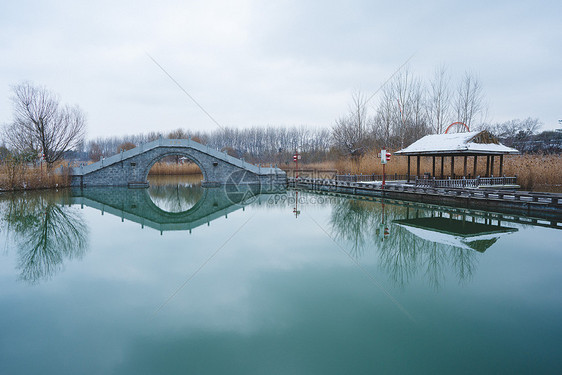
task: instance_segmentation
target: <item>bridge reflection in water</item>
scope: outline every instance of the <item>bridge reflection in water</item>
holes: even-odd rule
[[[210,222],[227,215],[257,201],[267,200],[269,194],[285,192],[275,185],[268,190],[257,185],[225,185],[218,187],[207,187],[195,186],[189,189],[189,195],[176,196],[176,203],[168,203],[163,205],[173,211],[178,211],[177,208],[191,207],[185,211],[171,212],[158,206],[151,197],[150,191],[146,189],[130,189],[126,187],[105,187],[73,188],[69,203],[99,209],[102,213],[108,213],[139,224],[143,227],[147,226],[161,232],[170,231],[190,231],[202,225],[210,225]],[[163,202],[159,198],[162,188],[169,194],[166,187],[157,187],[154,195],[157,203]]]

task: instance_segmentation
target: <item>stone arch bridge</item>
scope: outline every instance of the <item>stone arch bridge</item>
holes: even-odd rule
[[[278,168],[257,166],[238,159],[189,139],[165,139],[161,138],[88,165],[74,168],[71,172],[71,186],[76,187],[101,186],[148,186],[147,177],[152,166],[158,161],[165,157],[178,155],[186,157],[198,165],[203,175],[203,186],[209,186],[227,184],[249,184],[270,185],[285,184],[287,179],[285,172]]]

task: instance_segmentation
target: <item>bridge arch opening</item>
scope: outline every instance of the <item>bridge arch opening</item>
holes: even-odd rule
[[[165,153],[167,154],[160,155],[149,163],[145,171],[145,181],[156,176],[191,176],[193,180],[198,179],[200,181],[205,179],[206,175],[205,168],[196,160],[195,160],[187,154],[177,152]]]
[[[205,179],[205,171],[198,161],[194,160],[186,154],[179,152],[171,152],[157,157],[149,163],[145,172],[145,178],[149,183],[148,193],[150,198],[155,205],[162,210],[167,212],[174,213],[186,212],[196,205],[203,195],[202,181]]]

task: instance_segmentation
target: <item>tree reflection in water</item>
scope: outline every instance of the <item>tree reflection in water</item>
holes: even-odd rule
[[[26,282],[33,284],[49,279],[62,269],[65,260],[80,258],[87,252],[88,238],[88,229],[77,210],[56,203],[61,201],[63,193],[51,192],[31,192],[33,193],[7,195],[2,203],[1,214],[7,232],[12,236],[18,252],[18,263],[17,267],[20,271],[20,278]]]
[[[434,211],[414,210],[404,206],[384,204],[342,198],[335,200],[330,222],[334,237],[349,244],[349,255],[358,258],[370,249],[377,251],[381,268],[398,287],[405,287],[415,276],[421,276],[433,287],[438,289],[445,280],[445,275],[449,269],[455,273],[460,283],[469,281],[475,271],[478,261],[476,250],[481,251],[493,244],[496,240],[489,240],[483,245],[483,249],[478,249],[478,244],[474,243],[475,250],[441,243],[436,240],[429,240],[416,235],[402,226],[394,224],[395,220],[411,217],[433,217]],[[390,234],[385,234],[387,227]]]
[[[348,199],[338,199],[332,209],[332,213],[330,223],[332,227],[335,240],[342,240],[348,242],[351,246],[349,253],[353,258],[357,259],[361,257],[368,243],[370,233],[370,229],[374,225],[373,221],[377,216],[372,213],[374,206],[367,202]]]

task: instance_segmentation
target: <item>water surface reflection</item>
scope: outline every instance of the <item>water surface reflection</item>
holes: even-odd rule
[[[1,204],[1,214],[4,228],[9,234],[8,238],[14,240],[18,255],[18,263],[17,267],[20,271],[20,278],[26,282],[33,283],[49,279],[62,269],[64,261],[69,259],[82,258],[88,249],[88,229],[79,211],[75,208],[64,206],[61,202],[66,196],[61,192],[43,192],[13,193],[2,196]]]
[[[310,373],[329,374],[378,372],[444,374],[460,372],[489,373],[517,373],[526,368],[538,373],[556,373],[561,364],[556,349],[562,332],[560,295],[562,254],[558,251],[562,230],[521,224],[518,217],[397,201],[361,200],[288,191],[249,197],[244,192],[194,187],[193,205],[183,212],[169,212],[155,204],[147,189],[79,189],[71,192],[0,195],[0,243],[6,244],[0,264],[0,373],[18,374],[35,373],[71,374],[78,373]],[[400,305],[412,319],[401,313]]]
[[[348,244],[349,254],[358,259],[367,251],[375,251],[378,255],[381,267],[396,285],[403,287],[419,274],[433,287],[438,289],[445,280],[445,269],[452,270],[461,284],[470,280],[477,266],[478,260],[478,252],[483,252],[497,241],[499,237],[507,233],[516,232],[516,228],[504,226],[498,221],[492,226],[486,220],[467,213],[462,214],[447,212],[447,208],[439,208],[428,205],[422,208],[412,208],[408,202],[390,204],[380,203],[342,198],[334,199],[330,223],[333,235]]]
[[[62,268],[65,259],[81,258],[88,249],[88,229],[76,207],[65,206],[65,203],[91,207],[106,213],[156,229],[161,232],[191,230],[221,218],[226,219],[230,213],[243,209],[247,201],[233,203],[232,196],[223,188],[203,188],[198,183],[187,183],[179,179],[162,179],[149,189],[103,188],[76,189],[71,192],[40,192],[3,195],[2,214],[5,229],[14,239],[19,256],[18,265],[21,279],[34,283],[51,277]],[[502,236],[518,229],[502,225],[498,220],[494,226],[487,220],[469,214],[449,213],[445,208],[433,209],[429,206],[413,208],[409,203],[386,203],[351,199],[344,197],[325,197],[293,192],[257,195],[251,202],[256,206],[270,207],[295,205],[294,214],[299,202],[306,209],[308,203],[330,209],[328,233],[338,241],[352,258],[359,260],[368,253],[377,253],[380,267],[397,286],[404,287],[415,277],[422,276],[431,287],[438,288],[445,280],[445,269],[452,270],[461,284],[470,280],[478,265],[478,253],[484,252]]]
[[[203,197],[203,190],[201,186],[202,175],[190,175],[186,176],[149,176],[149,184],[148,193],[154,204],[163,210],[169,212],[181,212],[186,211],[193,207]]]

